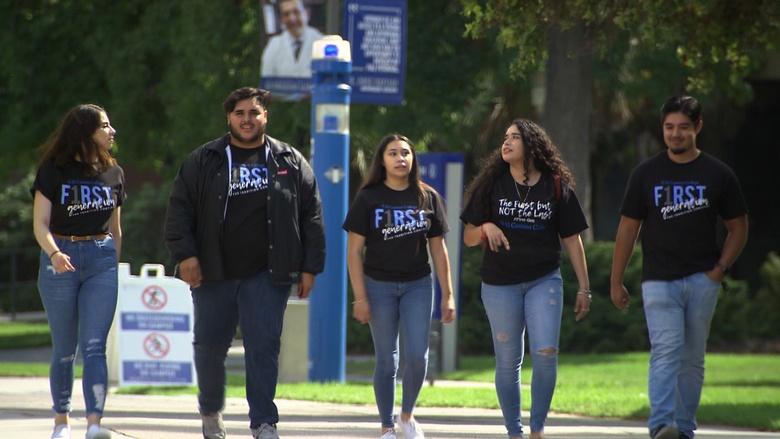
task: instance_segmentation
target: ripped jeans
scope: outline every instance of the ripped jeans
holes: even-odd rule
[[[495,384],[507,431],[510,436],[522,435],[520,385],[520,371],[524,355],[524,334],[527,328],[532,363],[530,426],[533,433],[543,431],[556,383],[559,337],[563,305],[562,279],[559,268],[533,281],[509,285],[498,285],[482,284],[481,296],[490,323],[496,359]]]
[[[117,258],[113,239],[110,235],[102,240],[72,242],[61,239],[55,239],[60,250],[71,258],[75,271],[56,274],[47,255],[41,251],[38,278],[38,288],[45,309],[51,332],[53,351],[50,372],[50,386],[54,411],[60,415],[71,411],[71,399],[74,376],[73,367],[78,345],[83,361],[83,390],[86,406],[86,414],[102,415],[108,388],[107,384],[106,341],[113,319],[117,301],[118,278],[117,273]]]

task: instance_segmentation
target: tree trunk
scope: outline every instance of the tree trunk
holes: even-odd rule
[[[546,67],[546,92],[544,110],[542,121],[544,127],[560,150],[564,160],[572,171],[576,184],[575,190],[585,213],[588,224],[592,227],[590,162],[591,140],[592,83],[592,51],[588,43],[587,28],[580,22],[569,29],[564,30],[553,24],[548,29],[548,51],[549,55]],[[591,228],[583,234],[583,238],[589,241],[594,236]]]

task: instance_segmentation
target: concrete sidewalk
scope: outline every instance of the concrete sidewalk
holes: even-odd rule
[[[114,439],[127,438],[160,439],[201,438],[196,396],[152,396],[122,395],[111,393],[108,399],[104,426],[114,431]],[[280,416],[279,432],[283,439],[314,438],[379,438],[378,417],[375,405],[364,406],[284,400],[277,400]],[[22,439],[49,438],[52,426],[51,401],[47,378],[0,378],[0,439]],[[500,410],[453,408],[417,408],[415,414],[429,439],[457,438],[506,438]],[[590,418],[552,413],[549,418],[546,429],[546,437],[551,439],[648,438],[644,422]],[[245,398],[228,398],[226,402],[225,419],[229,437],[250,437],[247,418],[248,408]],[[780,438],[780,433],[766,433],[723,427],[705,426],[697,432],[698,439],[753,438]],[[33,349],[0,350],[0,361],[16,361],[49,363],[52,349],[46,347]],[[86,429],[80,379],[74,385],[72,424],[74,439],[82,438]],[[227,361],[228,369],[235,373],[243,370],[243,352],[239,345],[230,349]],[[492,387],[490,383],[449,382],[436,380],[436,386],[452,385],[463,386],[474,385]],[[527,422],[529,413],[523,412],[523,421]]]
[[[147,396],[111,394],[108,400],[104,426],[114,431],[114,438],[177,439],[200,437],[200,423],[195,396]],[[284,439],[313,438],[379,438],[376,407],[283,400],[277,400],[281,417],[279,432]],[[0,378],[0,437],[4,439],[49,438],[52,426],[48,382],[47,378]],[[496,410],[448,408],[420,408],[415,411],[416,417],[425,430],[427,438],[506,438],[500,411]],[[597,419],[565,415],[551,414],[546,431],[546,438],[594,439],[613,438],[647,438],[646,429],[643,422]],[[246,401],[242,398],[227,398],[225,419],[229,437],[249,437]],[[780,438],[780,434],[705,426],[698,432],[697,439],[748,438]],[[74,386],[73,404],[76,409],[72,415],[73,439],[81,439],[85,429],[81,383],[78,379]]]

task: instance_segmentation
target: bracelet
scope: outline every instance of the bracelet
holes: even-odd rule
[[[50,260],[52,257],[58,253],[63,253],[59,250],[56,250],[50,254],[49,256]]]
[[[576,294],[579,296],[580,295],[582,295],[587,296],[588,300],[592,300],[592,296],[591,291],[590,289],[579,289]]]
[[[365,302],[365,299],[358,299],[360,300],[356,300],[352,302],[353,305],[358,303]]]

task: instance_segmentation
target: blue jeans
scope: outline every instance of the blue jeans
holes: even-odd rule
[[[433,292],[431,274],[417,280],[404,282],[394,282],[380,281],[365,276],[365,283],[371,313],[370,326],[374,346],[376,362],[373,379],[375,398],[383,427],[393,427],[393,415],[396,375],[399,364],[399,329],[403,346],[402,413],[412,413],[427,372],[429,337],[432,314]]]
[[[249,407],[250,428],[258,428],[262,423],[274,424],[278,423],[278,410],[273,402],[278,378],[278,363],[284,314],[290,290],[289,286],[275,286],[269,272],[265,271],[243,279],[203,282],[200,287],[191,289],[194,306],[194,358],[198,379],[199,393],[198,397],[199,409],[202,414],[215,414],[224,408],[226,375],[225,360],[238,324],[241,330],[245,352],[246,396]]]
[[[555,270],[530,282],[508,285],[492,285],[483,283],[481,295],[491,328],[496,359],[495,386],[508,434],[514,436],[522,434],[520,386],[520,371],[524,356],[524,334],[527,328],[532,360],[532,368],[530,425],[532,433],[543,431],[556,383],[557,374],[559,337],[563,305],[563,290],[560,269]]]
[[[710,325],[716,306],[720,284],[712,280],[703,273],[698,273],[672,281],[646,281],[642,283],[643,305],[648,328],[651,347],[649,374],[649,393],[651,412],[648,424],[651,431],[662,425],[676,425],[681,432],[692,438],[696,425],[695,417],[699,404],[704,374],[704,360]]]
[[[83,360],[83,390],[87,415],[93,414],[102,415],[104,408],[107,391],[106,341],[113,319],[117,301],[118,278],[117,269],[117,257],[113,239],[110,235],[102,240],[72,242],[61,239],[55,239],[59,249],[69,257],[76,270],[72,272],[55,273],[47,254],[41,250],[38,277],[38,289],[45,309],[51,332],[53,350],[50,371],[50,386],[54,411],[59,414],[70,413],[74,374],[73,367],[78,346]]]

